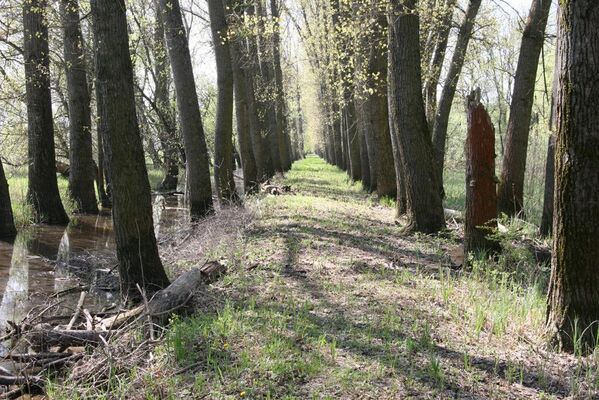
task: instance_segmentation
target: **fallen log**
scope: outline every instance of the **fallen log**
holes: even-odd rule
[[[36,348],[46,349],[55,346],[67,348],[76,346],[95,345],[103,343],[102,338],[107,339],[113,333],[110,331],[101,332],[93,330],[54,330],[40,328],[42,329],[34,329],[28,332],[24,335],[24,339]]]
[[[168,320],[170,315],[184,307],[189,301],[195,292],[201,285],[210,283],[216,280],[226,272],[226,268],[222,263],[212,261],[205,264],[199,268],[195,268],[181,275],[170,285],[166,288],[158,292],[149,300],[147,313],[151,315],[154,322],[160,325],[164,325]]]

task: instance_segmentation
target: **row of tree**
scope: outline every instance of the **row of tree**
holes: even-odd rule
[[[138,285],[152,292],[169,284],[158,254],[152,218],[151,194],[139,120],[148,114],[140,110],[138,77],[135,73],[130,45],[127,6],[124,1],[92,0],[90,5],[93,64],[88,63],[78,0],[60,0],[60,10],[69,117],[69,194],[80,213],[98,213],[95,183],[103,205],[111,203],[123,295],[139,297]],[[259,183],[278,172],[282,173],[290,168],[292,161],[302,156],[302,141],[297,131],[289,129],[283,84],[280,49],[278,4],[272,0],[269,14],[262,2],[247,4],[211,0],[207,3],[217,70],[217,98],[213,166],[216,194],[222,205],[241,202],[234,178],[233,114],[235,109],[238,141],[245,191],[255,191]],[[185,166],[185,190],[192,219],[199,219],[214,211],[209,157],[190,53],[188,32],[177,0],[160,0],[152,4],[154,34],[151,42],[142,41],[148,71],[152,77],[153,97],[141,92],[158,124],[166,174],[162,189],[172,190],[176,187],[179,165]],[[57,185],[54,125],[51,92],[48,5],[46,0],[24,0],[22,5],[23,37],[22,53],[25,67],[28,145],[28,183],[27,202],[32,206],[34,222],[61,225],[69,222]],[[5,172],[0,168],[0,206],[2,221],[0,236],[11,237],[15,232]],[[97,165],[94,161],[93,134],[94,124],[97,132]],[[92,99],[96,105],[96,121],[93,125]],[[141,32],[144,23],[134,18]]]
[[[305,7],[299,12],[303,21],[295,20],[319,86],[319,101],[324,112],[321,147],[317,150],[328,162],[346,170],[353,180],[361,180],[365,188],[396,198],[397,213],[408,218],[407,231],[433,233],[445,228],[443,179],[449,117],[482,0],[469,0],[460,22],[451,59],[445,60],[453,17],[460,9],[456,0],[393,0],[389,2],[332,0],[318,3],[317,7]],[[546,180],[546,190],[542,229],[544,234],[554,231],[553,270],[549,290],[547,324],[552,339],[564,349],[571,350],[576,346],[594,347],[599,336],[599,302],[596,263],[599,245],[599,185],[598,117],[597,48],[599,25],[599,4],[590,0],[560,2],[554,88],[553,126],[556,135],[549,141]],[[524,26],[513,84],[507,129],[503,143],[501,176],[498,187],[489,179],[493,207],[489,215],[496,216],[498,211],[511,216],[523,216],[524,180],[535,87],[551,4],[551,0],[533,0]],[[470,105],[470,127],[481,130],[480,136],[468,138],[468,156],[477,147],[493,158],[493,130],[477,100]],[[485,178],[494,178],[494,162],[489,162]],[[447,72],[440,86],[441,68],[447,64]],[[470,194],[474,181],[469,181],[466,189]]]

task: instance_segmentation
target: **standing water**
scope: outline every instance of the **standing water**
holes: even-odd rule
[[[20,322],[34,307],[48,305],[55,300],[52,296],[58,293],[65,293],[60,298],[61,306],[71,311],[75,308],[79,295],[78,290],[68,295],[69,289],[89,286],[90,295],[86,299],[85,308],[96,311],[119,301],[118,283],[110,273],[117,265],[111,215],[104,213],[97,216],[74,216],[68,227],[41,225],[33,226],[20,233],[12,243],[0,241],[0,293],[2,297],[0,304],[0,330],[6,328],[8,321]],[[187,211],[183,204],[182,196],[155,196],[153,207],[156,236],[164,235],[169,228],[176,227],[187,219]]]

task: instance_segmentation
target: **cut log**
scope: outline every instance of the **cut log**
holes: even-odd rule
[[[464,237],[464,259],[468,260],[468,254],[475,252],[493,252],[498,250],[498,243],[489,239],[489,233],[497,228],[497,198],[496,189],[497,179],[495,175],[495,137],[494,128],[487,112],[480,102],[480,91],[475,91],[468,97],[468,130],[466,144],[466,191]]]

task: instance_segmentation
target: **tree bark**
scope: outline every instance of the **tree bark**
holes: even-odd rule
[[[507,131],[500,184],[498,190],[499,195],[498,202],[498,210],[510,216],[516,216],[522,212],[524,201],[523,197],[527,152],[531,116],[534,98],[534,91],[540,54],[544,41],[544,34],[551,5],[551,0],[533,0],[526,25],[523,34],[515,77]]]
[[[428,77],[425,82],[424,92],[426,112],[430,130],[433,131],[434,123],[437,107],[437,90],[446,52],[453,19],[453,13],[457,0],[447,0],[444,5],[445,9],[441,11],[443,13],[440,19],[440,24],[436,33],[435,41],[429,65]]]
[[[277,0],[270,0],[271,16],[273,20],[273,24],[274,30],[272,40],[274,73],[275,77],[276,99],[277,135],[278,139],[281,164],[283,170],[286,171],[291,168],[291,162],[288,129],[288,124],[286,112],[285,96],[283,84],[283,75],[281,65],[280,42],[279,6]]]
[[[244,55],[244,38],[236,37],[231,45],[231,54],[233,73],[235,105],[235,110],[237,125],[237,131],[244,181],[244,188],[246,193],[255,191],[259,185],[257,164],[256,163],[252,143],[252,131],[250,116],[250,107],[246,84],[247,80],[246,73],[244,65],[247,61]],[[233,10],[238,17],[241,18],[240,23],[243,24],[243,7],[240,1],[235,1]]]
[[[105,129],[103,138],[108,160],[110,178],[112,189],[114,227],[122,295],[134,299],[139,299],[138,284],[150,294],[170,284],[159,257],[153,224],[150,188],[137,118],[135,105],[132,62],[130,57],[125,4],[123,0],[115,1],[92,0],[91,5],[93,29],[96,40],[96,80],[98,88],[98,102],[102,105],[99,117]]]
[[[9,188],[2,163],[0,158],[0,240],[12,240],[16,235],[16,230],[12,210]]]
[[[233,163],[233,145],[232,141],[233,123],[233,72],[228,33],[228,25],[226,20],[223,0],[208,0],[208,5],[217,72],[217,104],[215,128],[215,142],[214,175],[219,198],[226,203],[237,202],[239,199],[236,193],[232,167]]]
[[[158,127],[158,135],[163,153],[163,166],[165,174],[164,178],[158,188],[163,191],[172,191],[176,190],[178,184],[179,166],[177,125],[175,115],[171,106],[169,90],[169,82],[170,74],[168,62],[168,56],[165,41],[165,35],[163,17],[158,0],[154,0],[154,4],[156,13],[152,51],[154,59],[154,70],[155,90],[154,94],[156,110],[161,127]]]
[[[557,98],[555,164],[555,199],[554,206],[552,271],[548,294],[547,327],[553,343],[564,351],[583,350],[592,350],[596,343],[599,315],[599,275],[596,270],[599,257],[599,181],[599,102],[599,46],[599,3],[593,0],[560,2],[558,39],[559,79]]]
[[[396,198],[397,194],[397,182],[389,123],[389,111],[387,97],[387,52],[383,51],[383,47],[380,42],[374,44],[370,49],[368,70],[370,74],[378,78],[372,82],[373,93],[367,101],[368,126],[370,127],[373,139],[375,159],[370,162],[374,164],[376,179],[376,188],[378,196]],[[385,32],[388,28],[386,16],[378,9],[373,12],[377,18],[375,34],[379,41],[386,41]]]
[[[245,86],[246,97],[250,127],[250,137],[256,168],[257,181],[261,182],[271,175],[272,169],[269,163],[268,153],[264,153],[263,134],[264,129],[263,116],[264,113],[256,97],[256,82],[255,77],[259,74],[260,70],[259,62],[257,52],[257,43],[254,37],[250,36],[245,40],[244,53],[246,59],[244,64]],[[249,5],[246,10],[246,15],[251,19],[255,14],[255,6]]]
[[[470,0],[464,19],[460,27],[455,48],[443,88],[436,114],[432,136],[434,151],[434,165],[436,176],[435,178],[439,185],[438,189],[443,195],[443,175],[447,132],[450,113],[455,95],[457,85],[465,59],[466,54],[469,42],[471,38],[475,20],[481,4],[481,0]]]
[[[547,158],[546,162],[545,175],[544,200],[540,230],[540,234],[544,236],[548,236],[552,234],[552,229],[554,209],[555,172],[555,135],[551,134],[548,140]]]
[[[197,219],[212,213],[213,205],[208,154],[197,95],[188,43],[178,0],[160,0],[160,10],[163,14],[167,51],[169,58],[175,87],[180,126],[184,142],[186,161],[186,185],[191,217]]]
[[[50,88],[50,67],[48,40],[47,0],[27,0],[23,4],[24,52],[26,87],[28,130],[28,183],[27,202],[32,205],[34,222],[42,222],[54,225],[66,225],[69,221],[60,197],[56,175],[54,133]]]
[[[466,188],[464,238],[464,259],[467,260],[469,254],[483,252],[487,253],[497,250],[497,243],[489,238],[492,229],[497,227],[497,200],[495,166],[495,131],[485,107],[480,102],[480,92],[473,92],[468,99],[468,131],[466,141]]]
[[[69,185],[69,192],[77,207],[75,211],[88,214],[98,214],[98,209],[94,186],[95,172],[92,143],[90,97],[87,81],[86,65],[84,55],[84,46],[79,19],[79,6],[77,0],[61,0],[60,6],[63,28],[64,56],[65,60],[68,95],[69,127],[69,156],[70,162]]]
[[[390,121],[396,134],[404,175],[408,221],[407,232],[433,233],[445,228],[445,223],[441,195],[438,190],[439,184],[434,174],[432,145],[427,125],[422,92],[420,48],[414,44],[419,42],[419,18],[415,8],[415,0],[392,0],[389,18],[389,65],[388,80]]]

